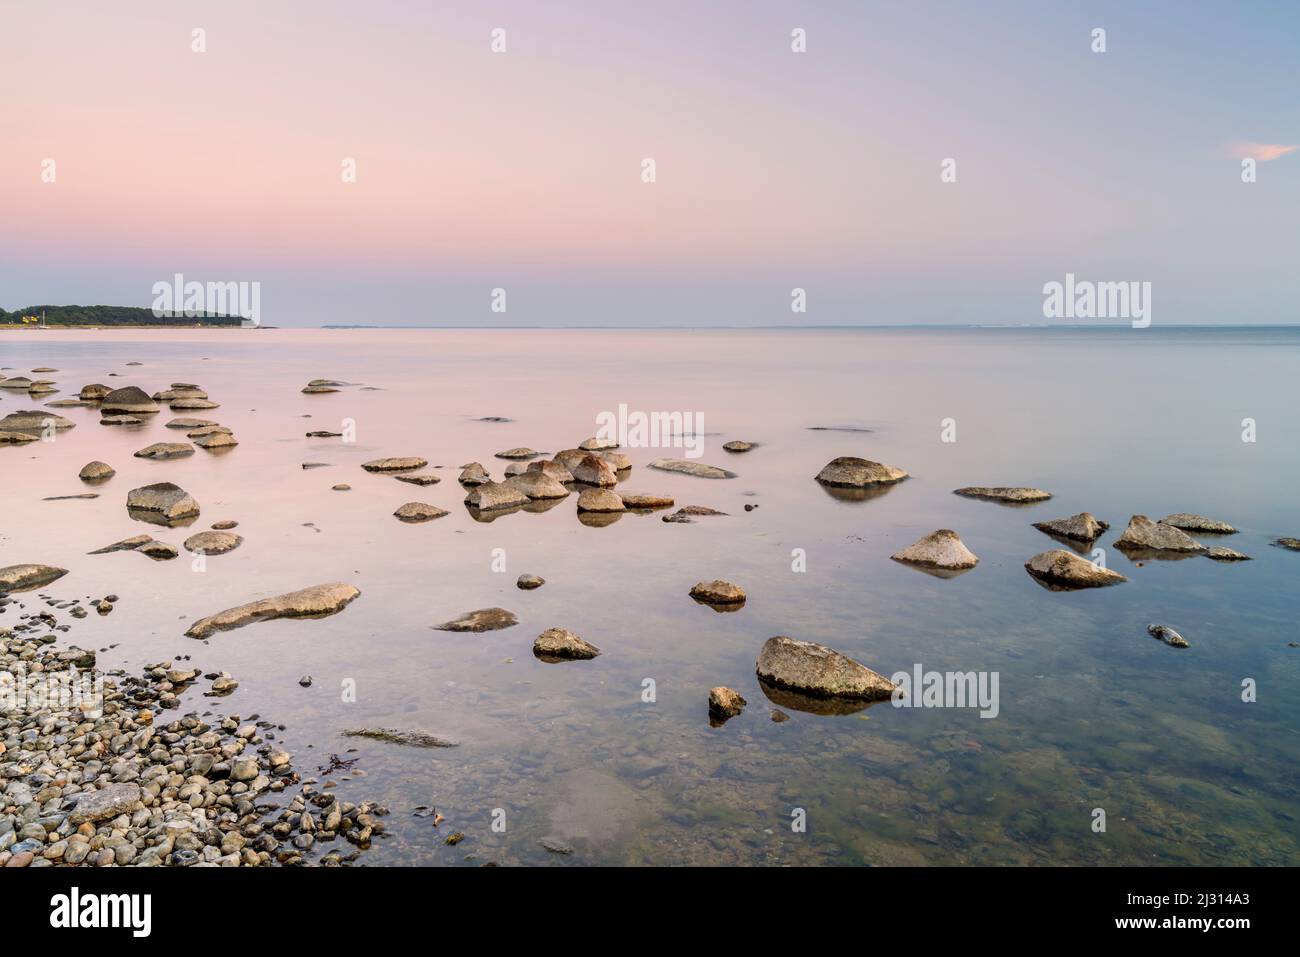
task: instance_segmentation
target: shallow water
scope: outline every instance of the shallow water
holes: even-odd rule
[[[337,781],[344,798],[387,801],[392,835],[362,856],[365,863],[1300,864],[1300,714],[1296,584],[1300,555],[1269,546],[1276,536],[1299,536],[1300,420],[1296,414],[1300,330],[491,331],[445,330],[0,331],[0,365],[12,376],[50,365],[66,399],[90,381],[160,390],[177,380],[200,383],[222,407],[194,414],[232,427],[238,448],[160,463],[131,457],[150,442],[184,439],[165,410],[144,427],[102,427],[95,409],[55,409],[77,424],[54,441],[0,449],[0,565],[43,561],[72,571],[42,592],[63,598],[120,595],[114,614],[75,622],[67,640],[102,649],[101,666],[131,668],[179,655],[239,678],[240,689],[215,705],[191,689],[183,708],[262,715],[288,726],[281,738],[305,773],[334,753],[358,758],[366,777]],[[627,448],[635,468],[620,486],[729,512],[683,525],[632,513],[600,528],[577,521],[573,495],[550,510],[476,522],[463,506],[457,466],[479,460],[498,478],[507,463],[492,453],[521,444],[552,453],[594,434],[597,415],[619,407],[702,413],[706,462],[739,474],[718,482],[644,468],[679,449]],[[998,672],[999,716],[985,720],[973,709],[894,709],[888,702],[842,717],[793,711],[779,724],[753,673],[759,647],[776,633],[826,643],[887,675],[912,669]],[[1112,524],[1099,543],[1128,584],[1080,592],[1047,592],[1027,576],[1022,563],[1057,544],[1029,524],[1085,510]],[[1232,522],[1241,534],[1201,540],[1242,550],[1253,562],[1131,561],[1110,546],[1131,515],[1194,511]],[[198,642],[182,635],[199,615],[328,580],[355,583],[363,596],[330,619],[260,623]],[[244,545],[194,571],[190,555],[158,563],[131,551],[90,557],[86,552],[143,531],[173,544],[220,519],[237,519]],[[811,478],[835,455],[860,455],[906,468],[913,478],[865,502],[832,497]],[[982,561],[972,572],[944,581],[889,561],[889,555],[938,527],[954,528]],[[198,499],[203,513],[190,529],[158,529],[127,517],[126,491],[154,481],[176,481]],[[532,638],[551,625],[573,629],[605,652],[593,661],[546,665],[531,655]],[[360,462],[387,455],[424,455],[444,480],[426,489],[362,471]],[[462,742],[457,749],[421,750],[339,736],[361,725],[421,729]],[[1032,485],[1054,492],[1051,502],[1016,508],[951,495],[963,485]],[[430,625],[488,605],[512,609],[520,625],[479,635],[433,631]],[[694,582],[718,577],[741,584],[750,598],[739,612],[719,614],[687,597]],[[718,729],[707,722],[707,689],[721,683],[744,694],[748,709]],[[118,469],[95,500],[41,501],[86,490],[76,472],[94,458]],[[430,502],[452,513],[428,524],[402,525],[391,512],[406,501]],[[1172,624],[1192,645],[1177,651],[1145,635],[1148,622]],[[307,430],[340,430],[345,418],[356,421],[356,443],[304,437]],[[312,377],[355,382],[332,395],[301,395]],[[41,404],[0,390],[0,415]],[[432,804],[447,819],[438,829],[411,811]],[[741,456],[720,449],[735,437],[761,443]],[[514,587],[525,571],[547,578],[536,592]],[[1242,442],[1242,419],[1257,420],[1257,442]],[[574,848],[562,857],[541,847],[544,836]],[[1258,701],[1242,702],[1242,680],[1254,679]],[[805,550],[806,572],[792,571],[792,549]],[[946,418],[955,419],[957,442],[941,441]],[[1094,808],[1106,810],[1106,832],[1093,832]],[[806,812],[806,832],[791,830],[794,809]]]

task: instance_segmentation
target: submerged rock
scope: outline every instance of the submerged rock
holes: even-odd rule
[[[173,411],[191,411],[208,410],[218,408],[219,404],[206,399],[190,398],[181,398],[172,401],[168,407]]]
[[[1190,647],[1189,643],[1175,630],[1169,626],[1158,624],[1150,624],[1147,629],[1149,635],[1173,647],[1183,648]]]
[[[589,488],[582,491],[577,502],[577,509],[581,512],[597,512],[608,513],[624,511],[625,505],[621,497],[616,493],[610,490],[602,488]]]
[[[423,487],[427,487],[439,483],[441,480],[439,476],[431,473],[420,473],[416,474],[399,474],[394,476],[396,480]]]
[[[220,531],[233,529],[238,526],[238,522],[234,520],[222,520],[213,523],[210,527],[211,529]]]
[[[106,480],[116,474],[112,467],[101,461],[92,461],[83,466],[79,473],[79,478],[86,482],[97,482]]]
[[[13,432],[42,432],[49,429],[61,431],[75,427],[75,423],[58,414],[36,410],[20,410],[9,414],[0,420],[0,431]]]
[[[1063,549],[1054,549],[1037,554],[1024,566],[1027,572],[1036,579],[1050,586],[1064,590],[1107,586],[1126,581],[1125,577],[1117,572],[1103,568],[1088,560]]]
[[[708,707],[710,718],[717,726],[740,714],[748,702],[735,690],[722,686],[711,688],[709,694]]]
[[[392,514],[400,520],[409,523],[420,523],[443,517],[450,513],[445,510],[425,503],[415,502],[408,502],[400,507]]]
[[[33,432],[27,432],[0,430],[0,445],[19,445],[24,444],[38,440],[39,436]]]
[[[1203,516],[1189,513],[1174,513],[1159,520],[1159,524],[1171,526],[1184,531],[1220,534],[1235,534],[1238,530],[1228,523]]]
[[[284,618],[322,618],[338,613],[362,594],[354,586],[342,583],[327,583],[256,601],[231,608],[199,620],[185,632],[189,638],[206,638],[216,632],[234,629],[256,622]]]
[[[0,388],[16,391],[25,391],[29,390],[34,381],[29,378],[24,376],[16,376],[8,378],[0,378]]]
[[[531,574],[522,574],[517,581],[517,587],[522,590],[532,590],[540,587],[545,584],[545,580],[539,576]]]
[[[92,551],[87,554],[95,555],[127,550],[136,550],[154,540],[149,534],[143,534],[130,537]]]
[[[243,541],[242,536],[228,531],[218,530],[210,530],[197,533],[184,540],[183,547],[191,553],[201,553],[205,555],[220,555],[236,549]]]
[[[949,529],[940,529],[922,538],[912,545],[891,556],[893,560],[932,569],[947,570],[963,570],[975,567],[979,560],[964,544],[956,533]]]
[[[190,430],[217,426],[220,424],[214,421],[206,419],[189,417],[178,417],[171,420],[165,424],[167,428]]]
[[[66,575],[69,570],[53,566],[31,563],[6,566],[0,569],[0,591],[11,592],[28,590],[46,585]]]
[[[383,728],[372,729],[368,728],[347,729],[341,733],[346,737],[358,737],[401,745],[424,748],[450,748],[459,746],[458,742],[442,738],[424,731]]]
[[[176,522],[197,516],[200,511],[198,503],[184,490],[173,483],[162,482],[130,490],[127,497],[128,512],[134,518],[149,520],[151,514],[164,522]]]
[[[823,485],[847,488],[864,488],[870,486],[894,484],[909,477],[905,471],[896,467],[857,457],[843,456],[832,460],[816,475],[816,480]]]
[[[525,471],[506,479],[502,484],[521,493],[530,499],[539,499],[543,500],[564,498],[570,494],[569,490],[557,480],[540,471]]]
[[[385,472],[410,471],[422,468],[428,465],[427,460],[421,457],[411,456],[413,457],[390,457],[373,460],[363,463],[361,467],[370,472]]]
[[[194,444],[209,451],[217,449],[234,447],[239,444],[233,435],[226,431],[213,431],[193,437]]]
[[[727,516],[727,513],[709,507],[692,505],[682,507],[675,512],[662,518],[663,523],[692,523],[695,517],[720,516]]]
[[[1272,544],[1288,550],[1300,551],[1300,539],[1288,537],[1283,537],[1275,540]]]
[[[1119,549],[1197,553],[1206,551],[1206,547],[1197,542],[1183,531],[1170,525],[1154,522],[1142,515],[1133,515],[1129,524],[1115,544]]]
[[[996,501],[1014,504],[1021,504],[1039,502],[1052,498],[1052,493],[1035,488],[1023,487],[965,487],[954,490],[954,494],[965,497]]]
[[[600,649],[570,631],[560,628],[549,628],[536,638],[533,647],[534,655],[544,661],[551,663],[570,660],[590,660],[601,654]]]
[[[525,494],[508,485],[491,481],[472,487],[464,501],[466,505],[481,511],[489,511],[526,505],[530,500]]]
[[[137,425],[143,424],[144,419],[136,415],[122,414],[111,414],[102,416],[100,423],[101,425],[114,426]]]
[[[1205,553],[1205,557],[1218,561],[1231,562],[1252,560],[1251,557],[1233,549],[1221,546],[1214,546],[1207,549]]]
[[[1110,528],[1109,524],[1098,520],[1090,513],[1082,512],[1067,518],[1033,523],[1033,527],[1050,535],[1062,537],[1075,541],[1090,543]]]
[[[195,449],[191,444],[178,442],[159,442],[146,447],[134,453],[134,457],[163,460],[188,456],[194,454]]]
[[[760,679],[776,687],[816,697],[844,698],[870,701],[890,698],[897,688],[893,682],[856,661],[823,645],[782,636],[771,637],[763,646],[756,662],[756,673]]]
[[[156,561],[170,560],[178,557],[179,552],[174,546],[151,538],[134,550]]]
[[[726,451],[734,453],[742,453],[751,450],[756,446],[753,443],[742,440],[734,440],[723,444],[722,448]]]
[[[722,580],[713,580],[700,582],[691,588],[689,595],[698,602],[720,605],[736,605],[743,604],[746,600],[746,594],[738,585]]]
[[[101,399],[100,411],[105,414],[129,414],[133,415],[152,414],[159,412],[159,406],[147,393],[135,386],[127,386],[111,391]]]
[[[718,467],[680,459],[665,459],[652,460],[648,467],[660,470],[674,472],[707,479],[731,479],[736,477],[736,473]]]
[[[477,633],[508,628],[518,624],[518,618],[511,612],[503,608],[493,607],[468,612],[456,618],[434,626],[435,630],[454,632],[468,632]]]
[[[570,468],[576,482],[599,487],[611,487],[616,485],[618,480],[614,468],[601,458],[592,454],[588,454],[574,466]]]

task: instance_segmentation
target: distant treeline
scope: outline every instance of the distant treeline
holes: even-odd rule
[[[13,311],[0,310],[0,325],[7,324],[36,326],[44,313],[46,325],[153,326],[191,326],[195,325],[239,327],[243,321],[239,316],[155,316],[151,308],[102,305],[85,306],[75,305],[58,306],[52,305],[36,305]]]

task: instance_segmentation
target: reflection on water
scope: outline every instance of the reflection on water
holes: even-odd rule
[[[59,597],[119,595],[113,615],[75,622],[66,640],[101,649],[101,664],[131,668],[185,654],[203,671],[229,671],[241,684],[220,708],[286,723],[281,740],[307,773],[340,753],[367,775],[332,774],[341,796],[387,801],[393,835],[365,855],[371,863],[1053,864],[1299,864],[1300,649],[1294,649],[1298,554],[1266,545],[1300,530],[1294,499],[1300,463],[1295,377],[1300,335],[1285,331],[1152,330],[1087,333],[1043,330],[746,332],[411,331],[29,332],[0,334],[0,364],[21,371],[48,364],[64,394],[112,374],[151,393],[175,381],[196,382],[222,406],[208,415],[237,434],[237,448],[162,463],[133,458],[134,451],[168,437],[166,412],[141,426],[101,426],[93,407],[60,410],[77,425],[52,441],[0,448],[0,565],[42,561],[71,571],[43,592]],[[576,496],[475,515],[453,473],[414,494],[449,515],[414,527],[393,518],[413,486],[359,467],[378,456],[425,456],[432,470],[479,460],[500,480],[503,449],[571,449],[617,406],[706,414],[703,462],[724,461],[739,477],[726,483],[645,468],[674,450],[633,449],[621,486],[728,513],[676,524],[655,513],[577,513]],[[982,720],[975,709],[895,709],[888,702],[842,714],[760,685],[753,671],[762,642],[777,633],[826,643],[886,675],[914,667],[1000,674],[999,717]],[[244,545],[221,560],[145,562],[131,552],[85,553],[140,532],[124,505],[130,488],[175,481],[202,505],[195,528],[237,519]],[[1032,524],[1087,510],[1113,527],[1094,544],[1130,582],[1114,588],[1061,592],[1037,588],[1022,565],[1048,544]],[[1230,543],[1256,560],[1237,563],[1128,556],[1111,545],[1132,515],[1186,511],[1228,520],[1241,530]],[[182,635],[200,615],[329,580],[356,584],[362,597],[330,619],[263,622],[197,642]],[[918,574],[888,556],[938,528],[953,528],[982,561],[955,579]],[[913,477],[860,495],[812,480],[830,459],[851,454],[902,467]],[[547,627],[567,628],[603,650],[599,658],[550,666],[531,654],[532,640]],[[973,482],[1050,489],[1053,500],[1012,509],[951,494]],[[468,608],[506,607],[520,623],[483,634],[431,630]],[[719,578],[741,585],[749,599],[726,615],[687,597],[692,584]],[[1134,390],[1154,362],[1216,387],[1178,395]],[[421,730],[461,746],[439,750],[341,735],[358,727]],[[706,697],[717,684],[736,689],[750,702],[742,714],[711,728]],[[76,473],[96,458],[119,470],[90,501],[43,501],[87,490]],[[1167,622],[1192,644],[1176,651],[1145,635],[1149,622]],[[1063,364],[1091,370],[1085,403],[1058,375]],[[40,407],[40,400],[6,391],[0,412]],[[300,394],[317,377],[353,383],[328,394]],[[1260,441],[1241,442],[1240,420],[1258,417]],[[759,443],[743,456],[721,453],[732,438]],[[514,586],[521,573],[547,579],[536,591]],[[188,532],[161,527],[156,537],[176,546]],[[1107,810],[1107,833],[1091,831],[1096,807]],[[304,432],[345,432],[352,422],[356,442]],[[1256,703],[1242,702],[1243,679],[1259,688]],[[796,808],[807,814],[806,832],[790,828]],[[196,690],[183,706],[210,711]],[[940,439],[950,417],[958,441]],[[446,817],[437,829],[421,805]]]

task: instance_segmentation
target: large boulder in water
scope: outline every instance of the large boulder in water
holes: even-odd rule
[[[315,586],[238,606],[199,620],[186,631],[186,635],[193,638],[205,638],[216,632],[233,629],[255,622],[281,618],[320,618],[338,613],[360,595],[360,591],[352,585],[341,583],[330,583]]]
[[[531,500],[535,499],[546,500],[563,498],[570,494],[569,489],[543,471],[525,471],[505,479],[503,484],[525,495]]]
[[[484,511],[511,508],[527,504],[531,500],[522,492],[506,484],[489,481],[471,488],[464,502],[468,506]]]
[[[756,672],[760,679],[774,686],[814,697],[841,698],[870,701],[890,698],[897,688],[893,682],[856,661],[823,645],[777,635],[765,643],[757,659]]]
[[[956,533],[949,529],[939,529],[891,556],[893,560],[929,569],[942,570],[966,570],[974,567],[980,561],[964,544]]]
[[[600,488],[588,488],[580,493],[577,503],[577,509],[581,512],[595,512],[606,513],[621,512],[625,510],[624,502],[618,494],[608,489]]]
[[[200,511],[198,503],[183,489],[173,483],[162,482],[130,490],[127,497],[127,508],[132,517],[148,521],[156,520],[162,523],[178,522],[196,517]]]
[[[588,453],[583,459],[570,469],[576,482],[601,487],[611,487],[617,484],[618,479],[614,468],[607,462],[595,455]]]
[[[909,477],[906,472],[898,468],[858,457],[842,456],[832,460],[818,474],[815,479],[823,485],[845,488],[863,488],[871,486],[893,484]]]
[[[1189,553],[1205,552],[1207,548],[1176,527],[1152,521],[1144,515],[1133,515],[1128,526],[1114,544],[1122,550],[1143,551],[1159,551]]]
[[[1091,513],[1082,512],[1070,517],[1034,523],[1033,527],[1050,535],[1085,543],[1091,543],[1109,528],[1108,523],[1097,520]]]
[[[135,386],[126,386],[109,392],[101,401],[100,408],[101,414],[150,414],[159,412],[159,406],[147,393]]]
[[[549,628],[535,639],[533,650],[534,655],[544,662],[553,663],[574,660],[589,660],[601,655],[600,649],[570,631],[560,628]]]
[[[1024,567],[1031,576],[1051,588],[1063,590],[1109,586],[1126,581],[1125,576],[1105,568],[1063,549],[1053,549],[1034,556]]]
[[[408,457],[389,457],[369,461],[362,464],[362,468],[367,471],[384,473],[388,472],[409,471],[424,468],[428,463],[426,459],[416,456]]]

